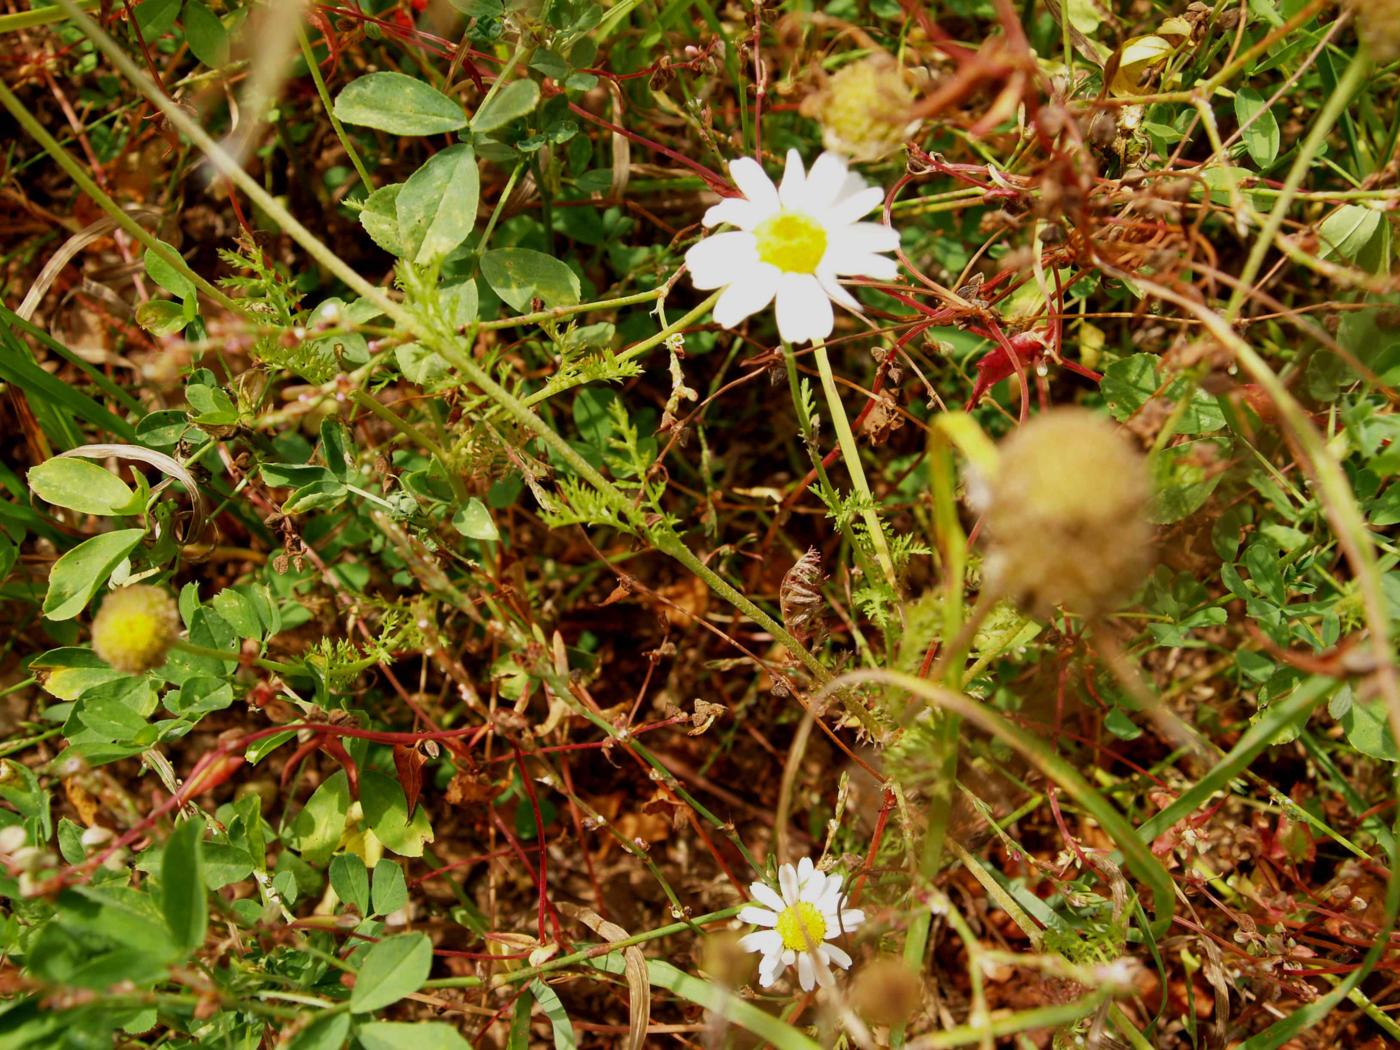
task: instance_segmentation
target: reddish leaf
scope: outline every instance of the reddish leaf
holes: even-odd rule
[[[396,770],[407,801],[408,817],[413,817],[422,787],[422,768],[426,761],[425,757],[415,748],[404,745],[395,745],[393,751]]]

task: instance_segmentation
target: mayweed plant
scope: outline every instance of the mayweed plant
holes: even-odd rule
[[[740,921],[765,928],[747,935],[738,943],[743,950],[760,953],[759,980],[761,987],[772,987],[786,968],[795,968],[803,991],[834,984],[833,966],[846,970],[852,964],[851,956],[833,941],[858,928],[866,919],[863,910],[845,907],[844,876],[817,871],[810,857],[805,857],[796,865],[780,864],[776,888],[761,880],[750,884],[749,893],[757,903],[746,906],[737,914]]]
[[[0,859],[0,1049],[637,1050],[653,1046],[1201,1048],[1400,1044],[1397,956],[1400,565],[1400,307],[1393,234],[1400,203],[1400,50],[1395,1],[777,0],[388,0],[302,5],[230,0],[9,0],[0,6]]]

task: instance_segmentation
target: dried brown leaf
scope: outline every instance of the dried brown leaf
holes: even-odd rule
[[[650,1019],[650,996],[648,974],[645,958],[638,947],[632,946],[623,950],[624,973],[629,989],[629,1028],[625,1046],[626,1050],[641,1050],[644,1044]],[[563,914],[584,924],[609,943],[625,940],[630,936],[625,929],[604,919],[591,909],[562,901],[558,906]]]

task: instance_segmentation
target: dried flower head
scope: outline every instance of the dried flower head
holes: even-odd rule
[[[874,161],[892,153],[917,130],[920,121],[909,118],[916,98],[907,77],[897,61],[885,52],[877,52],[844,66],[803,102],[802,112],[821,123],[825,148],[845,154],[858,161]]]
[[[161,666],[182,625],[175,601],[164,589],[152,585],[136,584],[113,591],[106,597],[92,625],[92,646],[97,655],[116,670],[137,673]]]
[[[1151,489],[1145,458],[1114,425],[1085,409],[1056,409],[1031,420],[1003,442],[997,474],[987,482],[984,497],[990,546],[985,568],[988,581],[1032,616],[1047,620],[1058,606],[1086,618],[1110,612],[1135,591],[1151,567],[1153,534],[1149,514]]]
[[[920,1005],[923,995],[922,984],[917,974],[900,958],[893,956],[880,956],[860,968],[853,978],[850,995],[851,1002],[857,1012],[871,1024],[890,1027],[906,1023]]]
[[[1351,0],[1356,14],[1359,32],[1373,60],[1379,64],[1386,64],[1400,57],[1400,0]]]

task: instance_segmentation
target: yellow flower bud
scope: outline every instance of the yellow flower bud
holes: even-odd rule
[[[1067,408],[1049,411],[1022,426],[1001,444],[998,470],[985,489],[989,552],[983,569],[989,583],[1037,619],[1048,619],[1058,607],[1087,618],[1111,612],[1140,586],[1151,568],[1153,530],[1149,515],[1151,488],[1145,458],[1113,424],[1087,409]]]
[[[175,601],[163,588],[137,584],[111,591],[105,599],[92,625],[92,646],[97,655],[113,668],[130,673],[138,673],[160,666],[179,632],[181,623]]]
[[[915,96],[903,70],[892,57],[882,52],[878,52],[845,66],[827,80],[822,88],[804,100],[801,112],[821,123],[824,145],[827,149],[843,153],[859,161],[873,161],[894,152],[918,128],[919,122],[910,118]]]

